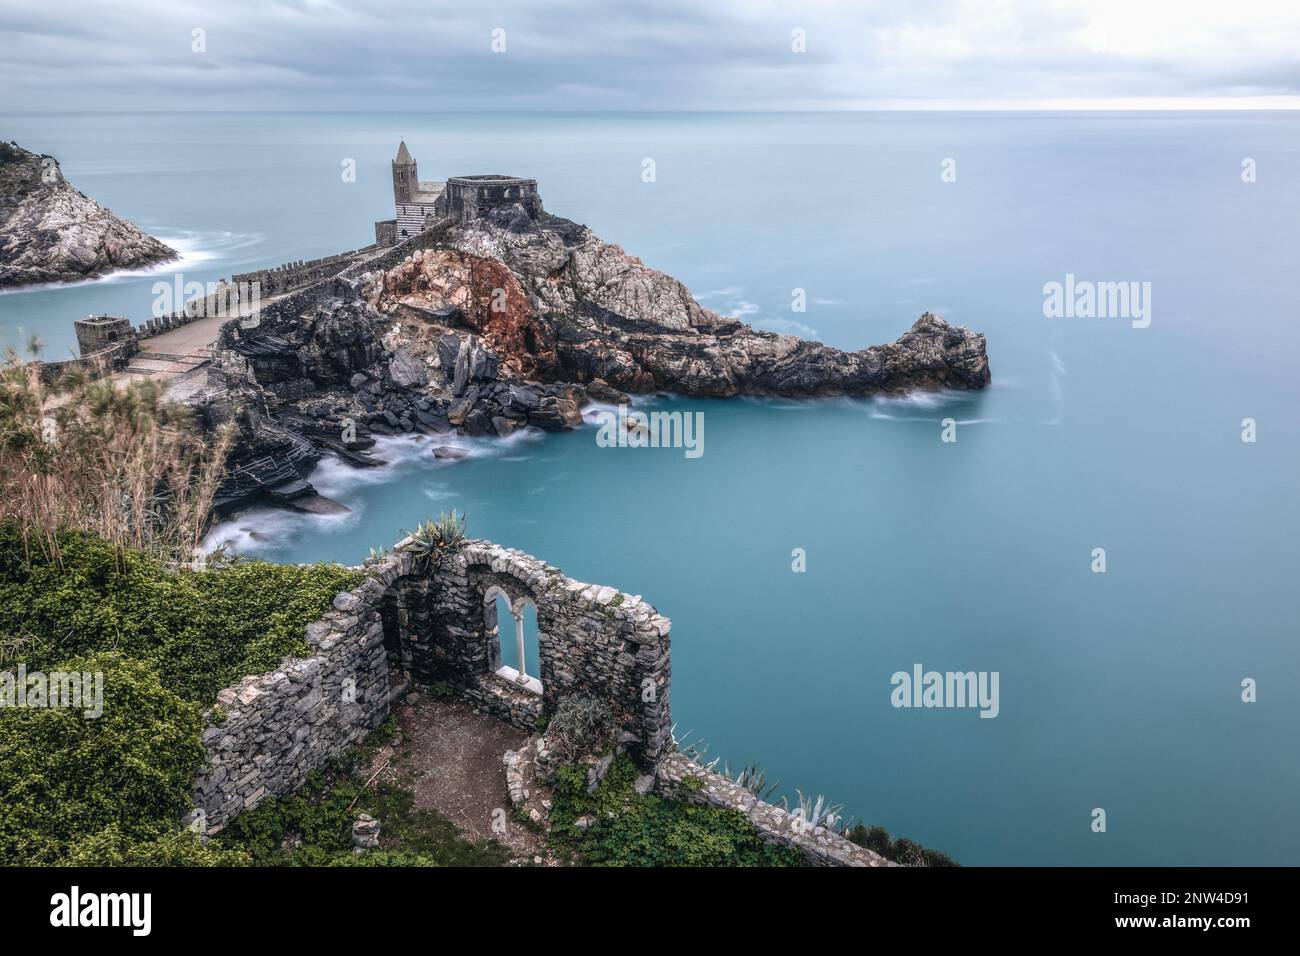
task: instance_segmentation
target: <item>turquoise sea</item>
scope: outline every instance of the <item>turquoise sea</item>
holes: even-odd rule
[[[1293,113],[533,114],[298,113],[0,114],[0,137],[55,156],[81,190],[185,251],[184,279],[197,281],[364,245],[392,208],[388,161],[404,137],[425,179],[492,171],[537,178],[548,210],[579,221],[686,283],[703,303],[757,325],[853,348],[894,340],[926,309],[986,333],[993,380],[987,392],[867,401],[703,401],[661,395],[645,407],[705,412],[705,451],[598,448],[594,429],[472,444],[468,461],[435,463],[426,440],[386,440],[387,469],[360,473],[327,460],[313,480],[354,510],[342,519],[255,512],[218,529],[245,550],[277,561],[358,560],[428,515],[450,507],[468,512],[471,533],[540,555],[575,577],[642,594],[673,620],[673,715],[733,765],[759,759],[784,792],[824,793],[857,818],[948,853],[964,864],[1299,864],[1300,574],[1300,422],[1296,264],[1300,257],[1300,121]],[[0,295],[0,343],[39,333],[54,358],[69,353],[72,320],[93,311],[148,318],[154,282],[173,275],[146,275]],[[938,671],[998,671],[998,718],[967,709],[894,709],[890,676],[919,664]],[[1070,275],[1093,281],[1151,282],[1150,321],[1044,318],[1043,285]],[[957,421],[957,442],[939,440],[944,418]],[[1243,418],[1256,420],[1257,442],[1241,441]],[[1106,549],[1106,574],[1092,573],[1094,548]],[[1106,833],[1092,833],[1093,808],[1106,810]],[[1245,678],[1257,681],[1258,701],[1241,701]],[[793,549],[805,549],[807,571],[791,571]],[[793,290],[805,290],[807,311],[791,311]],[[1256,182],[1242,182],[1242,160],[1254,159]],[[347,159],[357,161],[356,183],[340,176]],[[642,182],[643,160],[654,159],[655,182]],[[956,182],[942,180],[944,160],[955,159]]]

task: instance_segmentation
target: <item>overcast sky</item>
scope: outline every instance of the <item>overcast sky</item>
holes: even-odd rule
[[[914,0],[785,3],[768,0],[539,0],[516,2],[381,0],[0,0],[0,111],[80,109],[704,109],[1264,107],[1300,108],[1300,0]],[[202,30],[205,50],[195,52],[194,30]],[[796,52],[796,31],[803,31],[805,52]]]

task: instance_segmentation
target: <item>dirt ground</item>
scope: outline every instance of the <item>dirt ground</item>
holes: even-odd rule
[[[467,840],[495,839],[509,847],[514,858],[531,863],[554,863],[546,849],[543,836],[518,822],[512,813],[503,760],[506,750],[519,750],[529,738],[528,733],[473,710],[471,706],[461,701],[442,701],[420,693],[411,693],[393,708],[402,738],[395,746],[385,746],[376,753],[366,778],[380,769],[383,779],[413,789],[416,809],[435,809],[455,824]]]

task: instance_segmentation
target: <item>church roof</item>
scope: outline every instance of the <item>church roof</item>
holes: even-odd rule
[[[400,143],[394,162],[400,164],[408,164],[413,162],[412,157],[403,139]]]

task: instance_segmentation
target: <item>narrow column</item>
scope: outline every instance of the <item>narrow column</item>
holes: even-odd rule
[[[512,607],[511,612],[515,622],[516,638],[519,667],[518,683],[525,683],[527,679],[525,664],[524,619],[522,608],[518,609]]]

